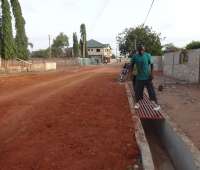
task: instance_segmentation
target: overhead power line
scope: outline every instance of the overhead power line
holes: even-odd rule
[[[105,1],[101,1],[103,2],[102,6],[96,16],[93,22],[92,29],[93,30],[94,30],[97,24],[99,19],[101,18],[107,7],[111,0],[103,0]]]
[[[156,0],[153,0],[151,4],[150,8],[144,21],[143,26],[144,26],[149,16],[155,1]]]

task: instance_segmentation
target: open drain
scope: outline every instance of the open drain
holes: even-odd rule
[[[147,140],[149,144],[152,155],[153,160],[155,168],[155,170],[176,170],[176,169],[171,158],[168,153],[160,138],[159,133],[158,135],[155,128],[158,128],[154,126],[157,121],[156,121],[150,120],[143,120],[142,123],[145,133]],[[161,121],[160,123],[162,123]]]
[[[147,106],[141,106],[141,110],[135,111],[132,91],[132,87],[131,83],[126,83],[126,87],[130,108],[134,121],[136,121],[136,130],[135,134],[136,138],[141,154],[142,161],[144,170],[200,170],[200,152],[197,148],[187,136],[183,133],[177,127],[170,119],[166,114],[161,114],[159,119],[157,114],[154,118],[152,114],[151,105],[148,104],[148,99],[145,95],[145,100],[147,100],[140,104]],[[143,110],[143,113],[139,112]],[[150,112],[151,114],[146,114]]]

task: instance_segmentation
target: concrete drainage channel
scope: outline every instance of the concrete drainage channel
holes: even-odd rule
[[[144,170],[200,170],[200,153],[199,151],[190,140],[190,139],[183,134],[170,119],[170,118],[164,114],[165,120],[140,120],[136,115],[134,109],[134,103],[132,95],[130,88],[130,83],[126,83],[126,88],[130,107],[133,117],[134,121],[136,121],[136,130],[135,134],[136,138],[141,154],[141,159]]]
[[[142,121],[142,123],[145,133],[147,140],[149,144],[153,160],[155,168],[155,169],[160,170],[174,170],[176,169],[174,164],[165,147],[157,133],[155,133],[155,130],[154,123],[156,123],[156,121]],[[160,128],[159,126],[158,128]]]

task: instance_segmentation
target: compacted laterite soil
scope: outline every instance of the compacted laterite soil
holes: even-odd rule
[[[0,77],[0,170],[126,170],[128,166],[133,164],[138,156],[138,151],[134,136],[134,122],[132,121],[127,98],[124,86],[120,85],[116,82],[116,78],[119,71],[118,67],[113,66],[103,67],[79,68],[69,71],[70,70],[41,74],[34,74],[3,77]]]

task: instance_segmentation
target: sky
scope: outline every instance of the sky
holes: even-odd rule
[[[52,39],[56,37],[60,32],[64,32],[69,37],[71,47],[72,45],[72,38],[73,32],[77,32],[80,39],[80,24],[85,22],[87,30],[87,39],[94,39],[102,43],[111,44],[112,48],[116,50],[116,36],[126,28],[140,26],[144,21],[151,4],[153,0],[27,0],[19,0],[21,4],[23,15],[26,21],[26,30],[29,40],[34,46],[34,50],[40,49],[48,47],[48,35],[51,35]],[[183,47],[192,40],[200,40],[200,21],[199,23],[200,14],[199,10],[200,4],[200,0],[155,0],[154,5],[147,21],[146,25],[150,26],[157,32],[161,33],[162,37],[166,37],[162,44],[170,43],[174,43],[176,46]]]

